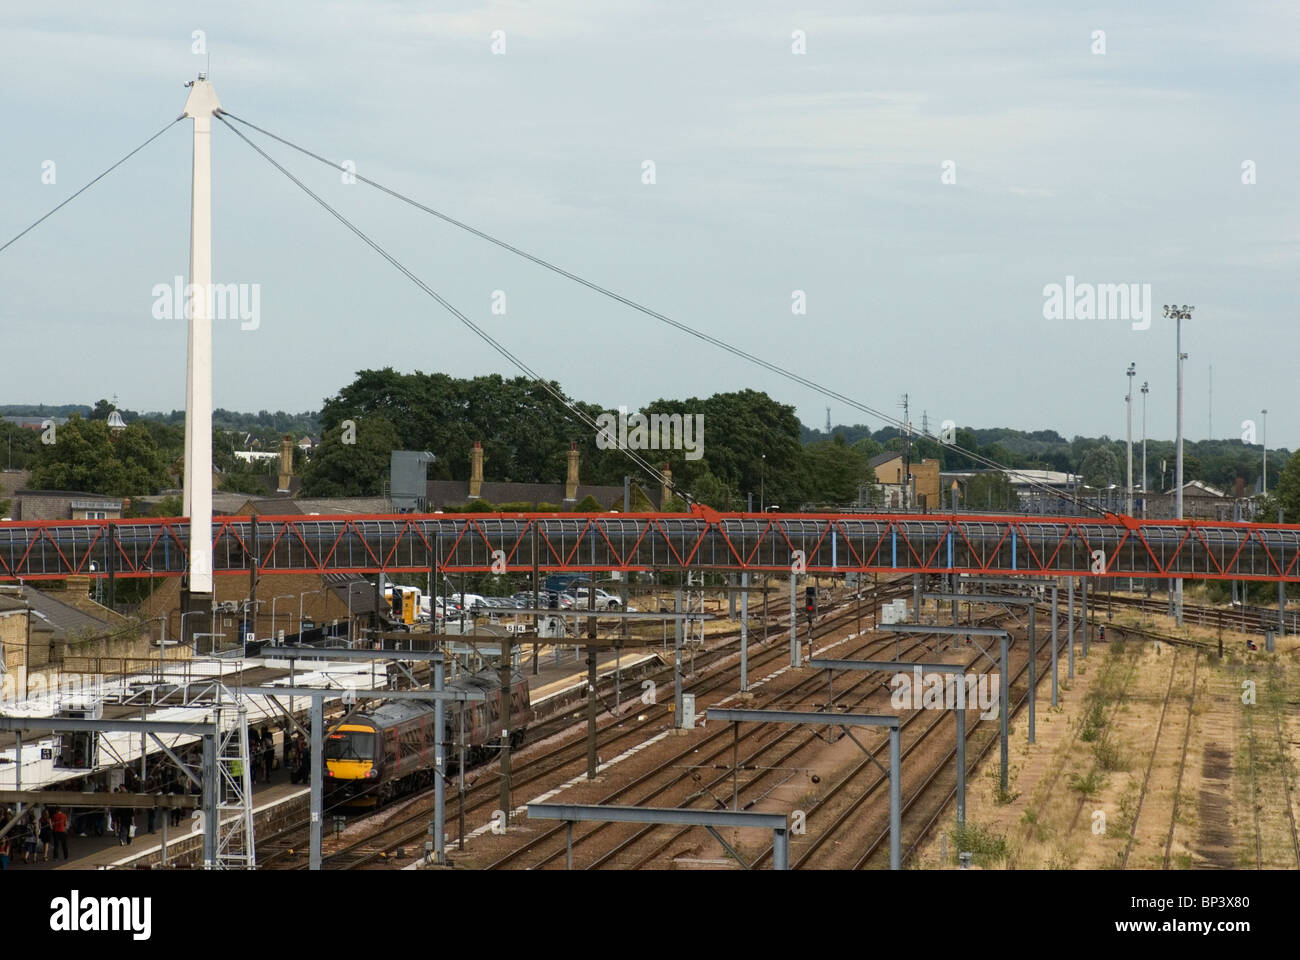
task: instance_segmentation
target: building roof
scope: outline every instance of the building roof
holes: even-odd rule
[[[110,611],[105,608],[103,616],[96,616],[48,593],[25,585],[21,589],[21,596],[7,593],[0,596],[0,609],[12,610],[29,607],[34,611],[36,621],[44,623],[53,631],[55,639],[64,640],[80,635],[101,635],[115,630],[117,626]]]
[[[1031,484],[1061,486],[1070,486],[1080,482],[1080,478],[1076,475],[1067,472],[1037,469],[1008,469],[1004,471],[1012,484]]]
[[[1224,498],[1228,495],[1223,491],[1199,480],[1191,480],[1184,483],[1182,488],[1185,496],[1189,495],[1207,497]],[[1173,487],[1164,492],[1172,497],[1175,493],[1177,488]]]
[[[102,494],[79,491],[53,490],[39,490],[22,489],[15,491],[15,496],[28,498],[33,497],[43,497],[91,500],[120,503],[122,498]]]

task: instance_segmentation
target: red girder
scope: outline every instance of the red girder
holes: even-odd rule
[[[1091,576],[1091,555],[1099,548],[1106,553],[1100,576],[1300,581],[1300,527],[1289,525],[1139,519],[1113,516],[1101,518],[901,514],[722,514],[702,509],[690,514],[630,514],[302,515],[257,517],[261,536],[253,535],[245,515],[214,519],[214,573],[226,575],[246,574],[256,542],[260,573],[366,573],[423,570],[439,548],[447,571],[489,571],[494,551],[502,551],[509,571],[532,570],[531,538],[537,539],[539,569],[578,571],[664,569],[710,569],[785,573],[795,551],[803,550],[808,573],[858,571]],[[99,577],[110,562],[117,577],[176,576],[184,571],[188,530],[185,518],[144,518],[118,521],[49,521],[0,523],[0,580],[63,578],[87,572],[92,561]],[[116,528],[109,548],[108,526]]]

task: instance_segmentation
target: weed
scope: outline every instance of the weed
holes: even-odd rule
[[[1103,779],[1099,771],[1094,770],[1083,776],[1071,773],[1069,781],[1071,789],[1086,797],[1091,797],[1098,793],[1101,787]]]
[[[972,862],[976,865],[987,868],[1006,858],[1008,851],[1006,838],[987,829],[968,823],[953,832],[954,848],[954,862],[959,862],[959,853],[968,852],[972,854]]]
[[[1094,745],[1093,750],[1094,756],[1101,770],[1109,772],[1127,770],[1130,765],[1130,759],[1119,744],[1108,735],[1104,735]]]

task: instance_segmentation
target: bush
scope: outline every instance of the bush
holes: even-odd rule
[[[972,863],[982,867],[989,867],[1007,857],[1007,844],[1004,836],[968,822],[965,826],[956,828],[953,833],[954,849],[954,862],[959,863],[959,853],[968,852],[972,854]]]
[[[1100,790],[1102,783],[1101,773],[1095,770],[1082,777],[1074,774],[1070,775],[1070,788],[1084,797],[1094,796]]]
[[[1080,735],[1080,739],[1086,742],[1096,741],[1105,722],[1104,712],[1105,704],[1099,699],[1094,699],[1085,718]]]
[[[1129,769],[1129,760],[1120,746],[1108,736],[1104,736],[1094,744],[1093,752],[1099,766],[1103,771],[1117,771]]]

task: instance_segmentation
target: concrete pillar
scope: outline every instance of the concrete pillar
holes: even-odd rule
[[[212,348],[211,325],[211,116],[221,108],[211,84],[202,76],[192,83],[183,114],[193,119],[193,149],[188,342],[187,351],[186,412],[183,492],[183,511],[189,519],[189,553],[188,592],[209,597],[213,591],[212,522]]]

